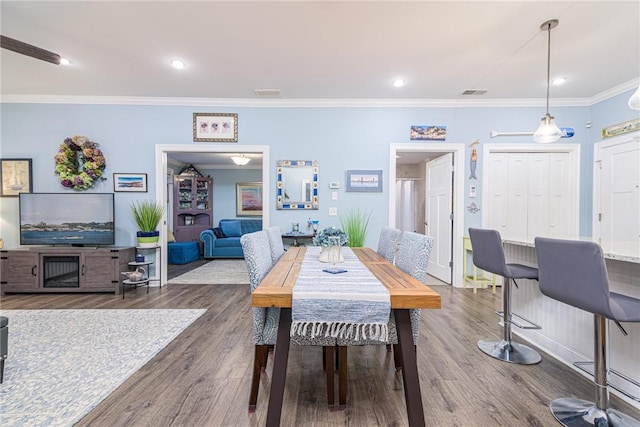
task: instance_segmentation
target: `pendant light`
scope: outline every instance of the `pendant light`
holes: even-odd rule
[[[538,143],[551,143],[557,141],[562,136],[562,132],[555,123],[554,117],[549,114],[549,99],[550,77],[550,62],[551,40],[550,34],[552,29],[556,27],[560,23],[556,18],[543,23],[540,28],[548,32],[548,44],[547,67],[547,81],[546,104],[546,113],[543,117],[540,125],[533,136],[533,140]]]
[[[640,84],[638,88],[630,98],[629,97],[628,104],[629,108],[636,110],[640,110]]]

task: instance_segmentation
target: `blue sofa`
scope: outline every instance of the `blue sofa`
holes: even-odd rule
[[[240,241],[240,237],[245,234],[262,230],[262,219],[221,219],[217,228],[205,230],[200,233],[200,239],[204,244],[204,258],[244,258],[244,256]]]

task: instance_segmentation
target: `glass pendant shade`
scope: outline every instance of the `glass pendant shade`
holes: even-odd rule
[[[548,112],[542,119],[539,127],[536,131],[533,136],[533,140],[538,143],[552,143],[556,141],[561,138],[562,132],[556,124],[553,116],[550,116]]]
[[[640,110],[640,85],[638,88],[630,98],[629,97],[628,104],[629,108],[636,110]]]

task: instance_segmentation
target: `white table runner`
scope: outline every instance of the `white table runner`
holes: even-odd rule
[[[318,261],[321,247],[308,247],[292,295],[292,318],[291,335],[318,336],[329,336],[350,339],[370,339],[385,342],[388,336],[388,324],[391,308],[389,292],[386,288],[357,257],[349,247],[342,247],[344,262],[335,265],[348,271],[346,273],[334,274],[323,272],[323,269],[332,267],[332,265]]]

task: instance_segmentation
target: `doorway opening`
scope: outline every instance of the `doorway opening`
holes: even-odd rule
[[[226,145],[171,144],[159,144],[155,146],[155,176],[156,199],[166,206],[168,201],[168,195],[166,182],[168,170],[168,155],[176,153],[191,153],[195,154],[200,153],[237,153],[241,154],[246,153],[261,153],[262,163],[263,205],[263,214],[262,219],[264,228],[269,226],[270,198],[270,190],[271,186],[269,178],[269,147],[265,145],[234,145],[230,147]],[[167,218],[165,213],[165,219],[161,222],[159,243],[163,254],[167,254]],[[167,255],[161,256],[161,275],[160,280],[164,286],[167,282]]]
[[[429,160],[435,159],[449,153],[453,156],[453,169],[451,205],[453,214],[451,240],[440,244],[451,248],[448,261],[439,260],[439,262],[449,262],[451,267],[451,279],[449,284],[458,287],[462,287],[462,267],[464,224],[464,164],[465,144],[457,143],[435,143],[427,145],[423,143],[392,143],[390,147],[389,183],[389,226],[398,228],[404,220],[397,215],[396,206],[402,196],[400,192],[404,185],[396,186],[396,179],[400,178],[400,183],[413,177],[397,177],[399,165],[415,163],[424,165]],[[428,222],[426,218],[427,204],[425,196],[416,207],[417,212],[426,212],[422,217],[422,225],[417,219],[415,226],[417,232],[426,230],[424,222]],[[437,240],[434,245],[438,245]]]

